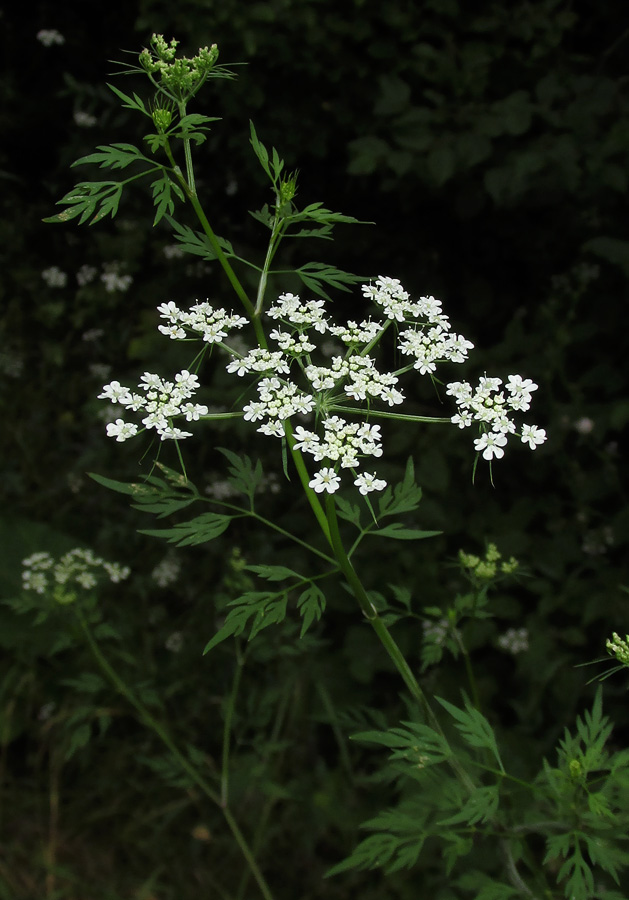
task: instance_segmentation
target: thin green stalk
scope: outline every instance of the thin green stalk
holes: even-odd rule
[[[285,722],[288,705],[291,696],[295,691],[294,684],[289,684],[289,690],[284,690],[279,703],[267,745],[272,747],[276,745]],[[257,822],[252,841],[253,852],[257,853],[260,848],[272,810],[278,800],[277,795],[272,795],[267,798]],[[236,895],[234,900],[242,900],[250,879],[250,871],[244,870]],[[261,760],[266,768],[267,760],[266,753]],[[279,763],[283,762],[284,750],[279,755]]]
[[[196,196],[196,190],[193,166],[192,163],[190,140],[189,138],[183,138],[184,154],[186,165],[186,173],[188,185],[192,195]],[[186,114],[186,104],[182,102],[178,102],[178,109],[180,118],[183,119]]]
[[[268,277],[269,269],[277,248],[278,243],[281,238],[281,219],[279,213],[279,197],[276,196],[276,203],[274,219],[266,255],[259,282],[255,308],[255,315],[260,316],[262,312]]]
[[[345,551],[339,529],[333,495],[328,494],[326,498],[326,509],[331,542],[338,564],[363,612],[397,669],[414,699],[419,703],[430,726],[448,743],[440,724],[426,697],[400,649],[379,615],[377,610],[370,600]],[[454,755],[449,755],[448,762],[468,791],[472,794],[475,788],[469,776]]]
[[[456,643],[463,657],[468,681],[472,695],[473,702],[476,709],[482,713],[481,703],[476,679],[474,673],[469,653],[463,642],[457,628],[452,628],[452,633]]]
[[[215,254],[218,261],[225,272],[234,290],[254,326],[260,347],[267,347],[265,335],[255,308],[225,255],[198,199],[194,185],[194,178],[189,140],[184,140],[184,152],[186,160],[187,179],[183,175],[180,168],[176,163],[167,139],[164,143],[164,149],[174,172],[191,204]]]
[[[336,566],[336,560],[300,538],[284,529],[280,526],[255,512],[228,502],[207,497],[200,496],[199,499],[205,502],[210,503],[248,515],[282,535],[288,539],[298,544],[332,565]]]
[[[223,735],[221,777],[221,804],[224,808],[228,806],[229,786],[229,759],[231,735],[231,728],[234,710],[244,666],[244,658],[237,643],[236,648],[236,669],[233,680],[232,687],[226,708]]]
[[[293,448],[295,441],[293,435],[292,427],[288,418],[284,423],[285,432],[291,455],[308,501],[314,513],[318,523],[330,546],[333,546],[327,516],[316,494],[309,486],[309,482],[310,478],[301,453]]]
[[[367,412],[363,409],[334,404],[328,408],[332,411],[355,413],[364,416],[394,419],[402,421],[429,423],[446,423],[451,424],[451,419],[442,417],[428,417],[382,411],[381,410],[369,409]]]
[[[275,900],[242,833],[229,808],[222,805],[220,797],[178,749],[164,728],[152,715],[115,671],[101,651],[93,636],[88,624],[80,610],[76,609],[77,617],[88,644],[97,662],[112,683],[118,690],[138,712],[142,721],[155,732],[171,753],[175,760],[212,802],[220,808],[237,843],[265,900]]]

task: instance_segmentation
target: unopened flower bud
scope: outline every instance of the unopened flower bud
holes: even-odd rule
[[[155,108],[152,113],[152,119],[159,133],[162,134],[169,128],[172,121],[172,113],[170,109],[166,108]]]

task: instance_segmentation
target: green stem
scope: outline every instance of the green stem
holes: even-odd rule
[[[476,680],[473,670],[469,653],[463,642],[461,637],[457,629],[454,627],[450,630],[454,637],[456,643],[463,657],[468,681],[472,695],[473,702],[476,709],[482,713],[481,703]]]
[[[378,611],[370,600],[346,553],[339,530],[334,499],[329,493],[326,498],[326,509],[331,542],[338,564],[363,612],[384,647],[414,699],[418,702],[425,715],[426,720],[448,745],[447,740],[439,722],[402,652],[379,615]],[[472,794],[475,788],[469,776],[452,753],[448,758],[448,762],[468,791]]]
[[[279,212],[279,197],[276,196],[276,202],[274,219],[271,234],[263,267],[260,276],[255,308],[255,313],[258,317],[262,312],[269,270],[279,242],[281,238],[281,220]]]
[[[402,421],[429,423],[446,423],[451,424],[451,419],[442,417],[428,417],[389,412],[372,409],[367,410],[363,409],[334,404],[328,408],[332,411],[355,413],[362,416],[394,419]]]
[[[229,784],[229,761],[231,730],[233,715],[237,696],[244,666],[244,658],[240,652],[238,644],[236,647],[236,669],[233,680],[231,693],[229,697],[225,714],[225,719],[223,733],[222,759],[221,774],[221,794],[220,798],[223,809],[228,806]]]
[[[315,492],[310,488],[309,483],[310,478],[300,451],[294,449],[294,440],[292,428],[290,422],[287,418],[284,422],[284,428],[291,455],[308,501],[314,513],[318,523],[330,546],[333,546],[327,516]]]
[[[192,195],[196,196],[196,191],[194,173],[192,162],[190,139],[188,138],[183,138],[184,155],[186,166],[186,176],[189,189]],[[180,101],[178,103],[178,110],[180,118],[183,119],[186,114],[186,104]]]
[[[88,644],[98,664],[116,688],[138,712],[142,721],[160,738],[180,766],[209,799],[219,807],[238,845],[265,900],[273,900],[273,896],[240,829],[228,807],[222,805],[221,798],[179,750],[163,727],[153,716],[116,672],[102,653],[94,638],[87,622],[81,611],[77,609],[77,617]]]
[[[218,261],[226,274],[230,283],[254,326],[260,347],[267,347],[266,338],[259,317],[245,290],[224,253],[198,199],[194,185],[194,178],[189,140],[184,140],[184,152],[186,160],[187,180],[183,175],[179,167],[176,163],[168,141],[164,141],[164,149],[176,176],[193,208]]]
[[[261,516],[254,511],[226,502],[204,497],[200,497],[203,501],[210,503],[214,503],[224,508],[234,510],[250,516],[266,526],[272,529],[311,552],[332,565],[336,566],[336,559],[319,550],[315,547],[279,526],[275,523]]]

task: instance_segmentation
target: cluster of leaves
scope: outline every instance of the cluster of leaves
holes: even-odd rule
[[[468,701],[463,709],[439,698],[439,702],[450,715],[464,745],[457,758],[471,761],[480,772],[479,783],[467,784],[453,776],[447,765],[452,762],[452,749],[443,734],[420,722],[410,721],[390,730],[359,732],[353,739],[390,748],[389,766],[378,776],[395,782],[399,795],[398,804],[367,821],[363,827],[371,832],[345,861],[332,868],[330,875],[355,867],[370,869],[382,866],[388,873],[416,866],[425,845],[441,847],[449,880],[467,896],[470,890],[478,900],[497,900],[531,894],[517,870],[529,870],[537,890],[548,896],[585,900],[598,895],[621,900],[622,875],[629,862],[626,838],[629,779],[629,751],[606,749],[613,725],[602,713],[602,694],[599,688],[592,710],[577,719],[575,735],[567,731],[558,747],[556,768],[544,760],[543,770],[528,783],[510,772],[503,765],[497,736],[488,719]],[[475,850],[479,859],[478,844],[499,837],[512,882],[499,881],[495,855],[485,870],[477,869],[468,856]],[[543,860],[535,857],[538,835],[546,842]],[[612,883],[602,887],[609,875]]]

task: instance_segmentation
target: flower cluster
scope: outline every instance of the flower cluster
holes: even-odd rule
[[[195,336],[199,336],[209,344],[221,342],[228,334],[231,329],[240,328],[248,322],[245,318],[233,314],[229,314],[222,308],[214,308],[208,301],[198,302],[187,311],[182,311],[172,301],[162,304],[157,308],[161,318],[167,321],[168,325],[159,325],[158,330],[172,339],[182,340],[189,336],[188,332]]]
[[[37,40],[45,46],[50,47],[54,45],[62,45],[66,42],[64,36],[56,29],[40,29],[36,35]]]
[[[192,58],[176,58],[176,49],[179,42],[173,39],[168,44],[162,35],[153,34],[151,40],[151,49],[144,49],[139,57],[140,64],[156,86],[160,87],[164,93],[176,100],[185,101],[196,93],[208,76],[223,74],[219,71],[213,71],[219,55],[216,44],[199,49],[198,54]]]
[[[519,433],[511,416],[513,411],[528,411],[530,407],[531,393],[539,387],[529,379],[524,379],[519,375],[509,375],[504,390],[500,390],[503,381],[499,378],[482,376],[475,390],[468,382],[455,382],[448,384],[446,393],[455,398],[459,412],[450,419],[462,429],[471,426],[473,422],[479,422],[483,433],[474,443],[475,448],[486,460],[503,457],[508,434],[518,433],[523,443],[527,443],[532,450],[547,439],[545,430],[533,425],[522,424]]]
[[[157,307],[164,324],[157,326],[162,333],[175,340],[199,339],[229,354],[228,373],[256,378],[257,397],[243,404],[244,420],[256,423],[258,432],[282,439],[293,434],[293,448],[311,456],[322,466],[309,483],[314,491],[334,493],[341,485],[340,470],[351,470],[360,494],[383,490],[387,484],[374,473],[358,473],[363,458],[382,456],[380,427],[352,419],[378,414],[374,401],[398,408],[406,399],[399,386],[400,376],[412,370],[431,376],[439,362],[463,363],[473,344],[453,331],[439,301],[429,295],[413,301],[397,279],[378,277],[373,284],[363,285],[362,294],[379,308],[378,316],[336,325],[327,315],[324,300],[304,300],[292,293],[282,294],[266,313],[276,326],[269,333],[269,342],[249,348],[229,332],[247,325],[247,319],[200,301],[184,312],[172,300]],[[466,382],[449,383],[447,393],[454,397],[460,411],[450,420],[462,428],[478,421],[481,433],[474,445],[486,460],[503,456],[508,434],[517,432],[511,413],[529,410],[534,383],[511,374],[503,391],[501,379],[483,377],[475,390]],[[100,397],[144,413],[143,426],[156,429],[162,438],[182,439],[191,435],[172,426],[174,417],[183,416],[189,421],[208,415],[208,407],[186,402],[199,385],[196,377],[185,370],[171,383],[145,372],[142,395],[134,392],[114,381],[105,387]],[[396,348],[406,362],[394,372],[381,372],[370,352],[389,328],[397,332]],[[318,348],[315,335],[336,338],[345,348],[323,364],[312,359]],[[118,419],[107,426],[107,433],[121,442],[138,433],[137,425]],[[533,449],[545,440],[545,432],[533,425],[521,425],[519,437]],[[317,424],[309,428],[287,424],[294,416],[305,417],[315,413]]]
[[[66,286],[68,279],[68,275],[57,266],[51,266],[41,272],[41,277],[50,288],[62,288]]]
[[[503,634],[498,637],[497,642],[500,648],[514,655],[529,650],[529,634],[527,628],[510,628]]]
[[[141,378],[140,388],[145,394],[135,393],[117,381],[113,381],[104,387],[98,399],[106,399],[137,412],[141,410],[147,414],[141,421],[147,429],[154,428],[162,440],[171,439],[177,440],[192,436],[191,434],[173,426],[172,421],[175,417],[185,416],[186,421],[195,421],[209,413],[206,405],[188,402],[199,386],[198,377],[183,369],[175,378],[174,382],[165,381],[157,375],[145,372]],[[107,425],[107,435],[121,442],[138,434],[138,426],[119,418]]]
[[[98,570],[103,570],[111,582],[118,583],[129,576],[131,570],[116,563],[109,563],[98,557],[90,550],[77,548],[68,552],[57,561],[47,552],[37,552],[22,561],[23,569],[22,581],[24,590],[31,590],[39,594],[44,594],[50,588],[57,591],[57,599],[74,599],[74,595],[69,594],[66,589],[77,587],[88,590],[96,586]]]
[[[616,633],[614,632],[611,639],[606,640],[606,647],[609,653],[615,657],[620,664],[629,667],[629,635],[626,635],[624,640]]]

